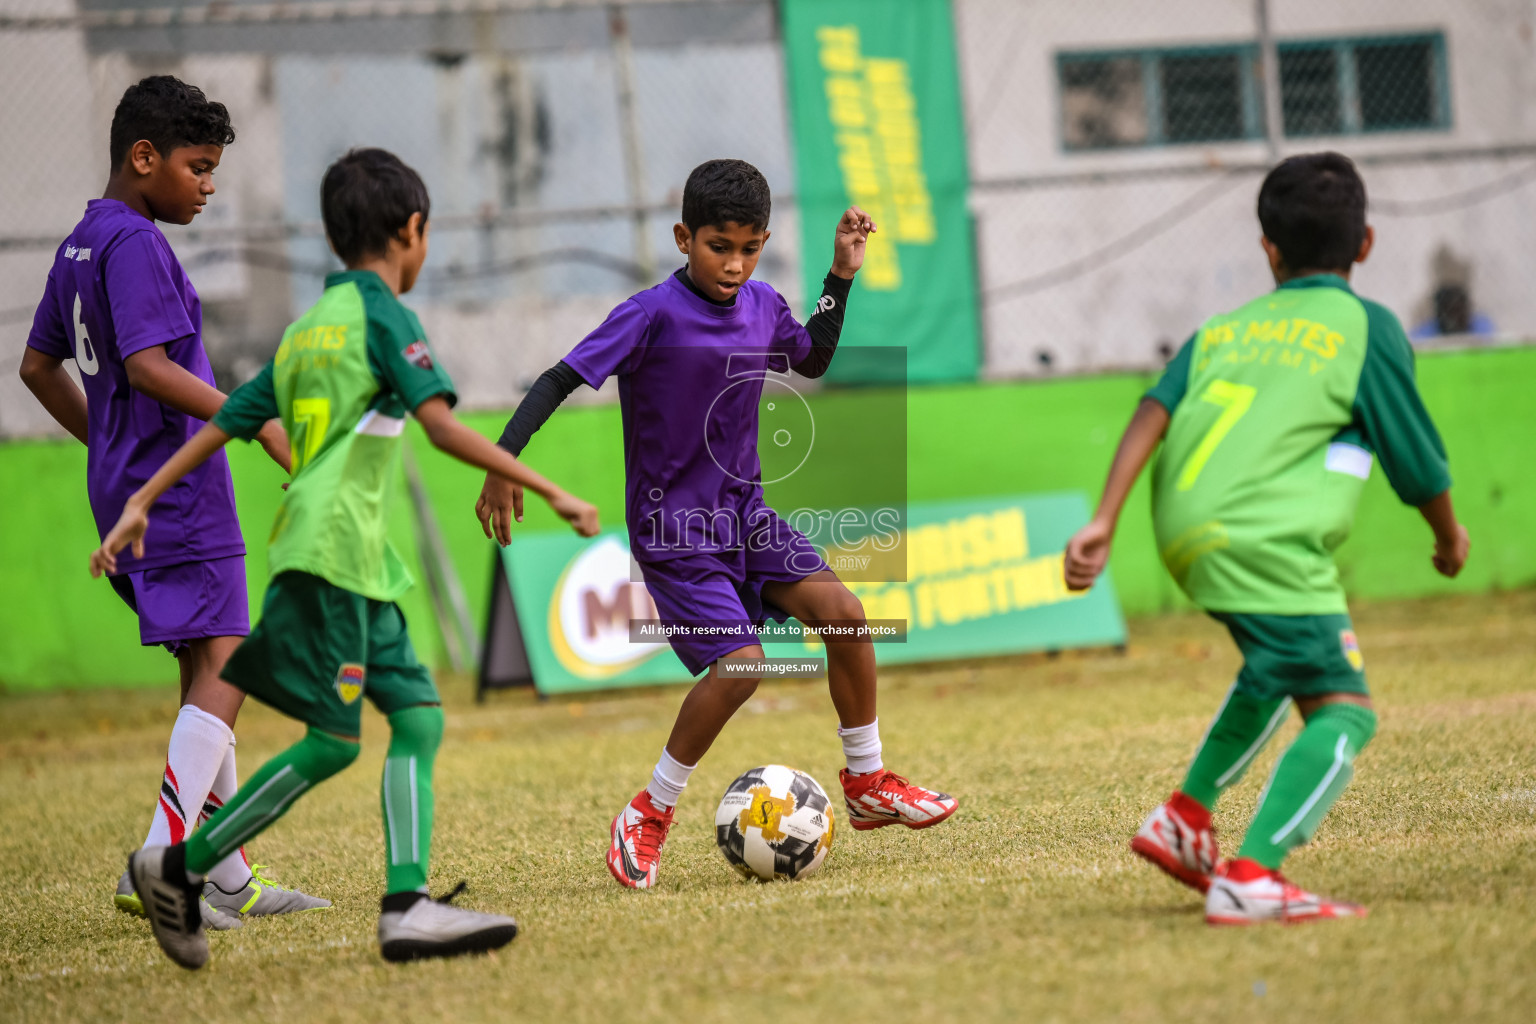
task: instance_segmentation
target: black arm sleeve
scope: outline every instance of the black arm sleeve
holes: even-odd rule
[[[497,444],[515,456],[519,456],[534,434],[557,408],[583,381],[579,374],[562,360],[541,375],[514,412]]]
[[[829,272],[824,281],[822,295],[817,304],[816,310],[805,325],[812,340],[812,351],[792,368],[805,377],[817,378],[823,375],[829,366],[838,343],[844,319],[845,308],[852,282]]]

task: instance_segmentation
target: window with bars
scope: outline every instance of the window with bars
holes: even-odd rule
[[[1071,151],[1259,139],[1266,135],[1258,47],[1251,43],[1220,47],[1058,54],[1057,63],[1063,145]],[[1439,33],[1426,35],[1283,42],[1278,45],[1283,133],[1288,137],[1447,129],[1451,125],[1444,40]]]

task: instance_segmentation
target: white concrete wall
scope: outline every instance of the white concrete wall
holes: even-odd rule
[[[1268,158],[1262,141],[1069,154],[1061,147],[1055,54],[1064,51],[1251,41],[1253,0],[954,0],[981,275],[987,376],[995,378],[1155,365],[1206,317],[1270,287],[1253,210],[1258,175],[1219,181],[1219,168]],[[323,72],[296,102],[282,57],[225,55],[156,62],[87,54],[78,33],[0,33],[0,234],[61,239],[105,182],[107,126],[120,91],[139,76],[161,70],[181,74],[230,106],[240,136],[219,172],[220,191],[199,224],[312,221],[319,169],[346,144],[418,145],[439,213],[468,212],[491,200],[480,137],[468,132],[456,157],[443,149],[433,114],[406,117],[381,95],[343,96],[349,57],[288,59],[294,67],[319,60]],[[1536,143],[1536,0],[1270,0],[1275,31],[1280,40],[1440,30],[1447,41],[1452,130],[1286,141],[1288,153],[1330,146],[1358,156]],[[1467,264],[1475,303],[1507,335],[1536,337],[1536,290],[1526,286],[1528,255],[1536,250],[1536,181],[1493,200],[1428,215],[1404,215],[1388,205],[1460,194],[1536,163],[1531,155],[1365,167],[1379,246],[1356,283],[1412,323],[1425,316],[1438,253]],[[724,151],[760,163],[780,196],[793,190],[780,58],[772,45],[637,50],[636,68],[651,199],[675,201],[688,167]],[[410,296],[471,407],[506,406],[633,288],[610,272],[563,264],[492,287]],[[596,52],[516,58],[549,98],[553,147],[529,206],[623,201],[612,111],[611,81],[579,68],[607,58]],[[207,303],[207,338],[231,385],[269,352],[284,324],[312,297],[315,279],[235,262],[207,262],[208,249],[174,226],[167,230]],[[0,253],[0,437],[49,432],[52,424],[15,377],[21,350],[52,254],[52,245]],[[792,204],[779,203],[763,276],[800,304],[799,226]],[[529,251],[576,244],[632,254],[627,222],[601,222],[529,231]],[[1204,165],[1213,173],[1093,184],[999,185],[1020,179]],[[691,81],[735,73],[748,103],[733,99],[734,118],[692,103]],[[465,74],[466,125],[486,121],[483,75]],[[474,258],[465,241],[441,235],[434,244],[434,267]],[[649,224],[659,273],[669,269],[668,216]],[[313,241],[273,246],[272,255],[317,263],[325,252]],[[1138,231],[1183,202],[1193,209],[1145,242]],[[1081,263],[1090,268],[1021,291],[1006,286]],[[71,0],[11,0],[29,11],[68,13]],[[433,169],[444,160],[462,162],[470,177],[450,181]],[[340,116],[344,129],[316,137]]]
[[[988,377],[1157,366],[1160,346],[1179,344],[1208,315],[1242,302],[1270,286],[1254,212],[1258,175],[1219,183],[1214,173],[1224,166],[1267,159],[1262,141],[1067,153],[1061,145],[1055,54],[1065,51],[1245,42],[1254,39],[1252,0],[1162,0],[1155,4],[1085,0],[955,0],[982,281]],[[1284,153],[1330,148],[1358,157],[1536,142],[1536,3],[1523,0],[1271,0],[1274,31],[1279,40],[1439,31],[1446,37],[1452,130],[1286,140]],[[1536,250],[1536,183],[1488,202],[1429,216],[1389,215],[1384,202],[1371,216],[1379,236],[1376,254],[1358,273],[1356,285],[1410,321],[1424,317],[1433,283],[1431,261],[1443,246],[1470,265],[1473,300],[1507,334],[1536,337],[1536,292],[1525,284],[1529,254]],[[1413,202],[1462,193],[1536,162],[1535,153],[1503,160],[1471,159],[1364,169],[1368,190],[1373,199]],[[1212,175],[1018,188],[988,185],[1023,178],[1204,165]],[[1018,294],[998,290],[1098,254],[1094,269],[1063,283]],[[1170,228],[1137,249],[1135,231],[1187,200],[1196,207]]]
[[[15,377],[25,339],[55,248],[105,185],[109,118],[124,88],[147,73],[177,73],[229,107],[238,136],[217,173],[218,193],[191,229],[162,225],[204,300],[206,344],[226,390],[242,381],[275,349],[283,327],[318,297],[321,279],[313,267],[338,266],[318,236],[251,246],[216,229],[317,223],[319,178],[328,162],[353,145],[385,145],[416,165],[432,191],[434,220],[498,208],[503,203],[493,148],[499,131],[494,64],[478,57],[444,70],[420,55],[223,55],[155,58],[87,54],[77,33],[0,33],[0,112],[7,144],[0,158],[0,236],[35,234],[49,244],[0,255],[0,324],[0,437],[60,433]],[[420,313],[441,356],[460,385],[464,407],[505,407],[639,285],[610,269],[566,260],[507,277],[472,277],[486,242],[478,231],[440,229],[434,232],[428,279],[405,300]],[[779,52],[769,43],[636,50],[637,113],[647,170],[647,200],[674,208],[648,217],[647,236],[658,280],[681,263],[670,235],[686,174],[701,160],[720,155],[741,156],[759,165],[781,197],[794,191]],[[618,140],[616,101],[606,49],[506,57],[541,92],[551,136],[541,173],[518,201],[525,208],[548,209],[624,204],[627,196]],[[627,260],[635,255],[631,220],[625,218],[549,224],[497,234],[495,259],[582,247]],[[758,271],[798,305],[801,297],[796,209],[782,200],[774,209],[774,237]],[[747,94],[732,101],[737,117],[721,121],[716,103],[689,92],[690,81],[737,76]],[[240,248],[258,248],[276,267],[229,257]],[[471,272],[468,286],[444,279],[453,268]],[[69,0],[39,0],[67,10]]]

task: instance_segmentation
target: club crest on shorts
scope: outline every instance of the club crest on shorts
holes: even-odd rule
[[[1340,640],[1342,652],[1346,660],[1353,669],[1358,672],[1363,670],[1363,656],[1354,631],[1345,629],[1340,631]]]
[[[362,694],[365,686],[366,669],[364,665],[353,663],[342,663],[335,680],[335,688],[343,703],[349,705],[355,702]]]
[[[417,340],[402,350],[402,354],[406,361],[422,369],[429,370],[433,369],[433,361],[428,347],[423,340]]]

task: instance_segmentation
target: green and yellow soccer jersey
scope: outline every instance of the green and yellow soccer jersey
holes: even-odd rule
[[[1183,590],[1199,605],[1211,611],[1296,615],[1345,613],[1345,595],[1332,555],[1351,529],[1357,501],[1376,455],[1399,498],[1419,506],[1451,486],[1444,448],[1415,386],[1412,348],[1397,319],[1382,306],[1356,297],[1341,276],[1319,275],[1294,280],[1231,313],[1212,318],[1180,350],[1149,396],[1170,410],[1170,425],[1153,473],[1154,528],[1163,561]]]
[[[233,392],[211,422],[233,436],[250,439],[274,416],[282,419],[292,446],[293,475],[268,540],[270,575],[295,569],[322,577],[338,587],[381,601],[393,601],[411,587],[411,576],[385,536],[388,506],[407,413],[438,394],[456,402],[452,381],[435,363],[419,321],[372,271],[352,271],[329,275],[320,301],[287,329],[274,357],[255,378]]]

